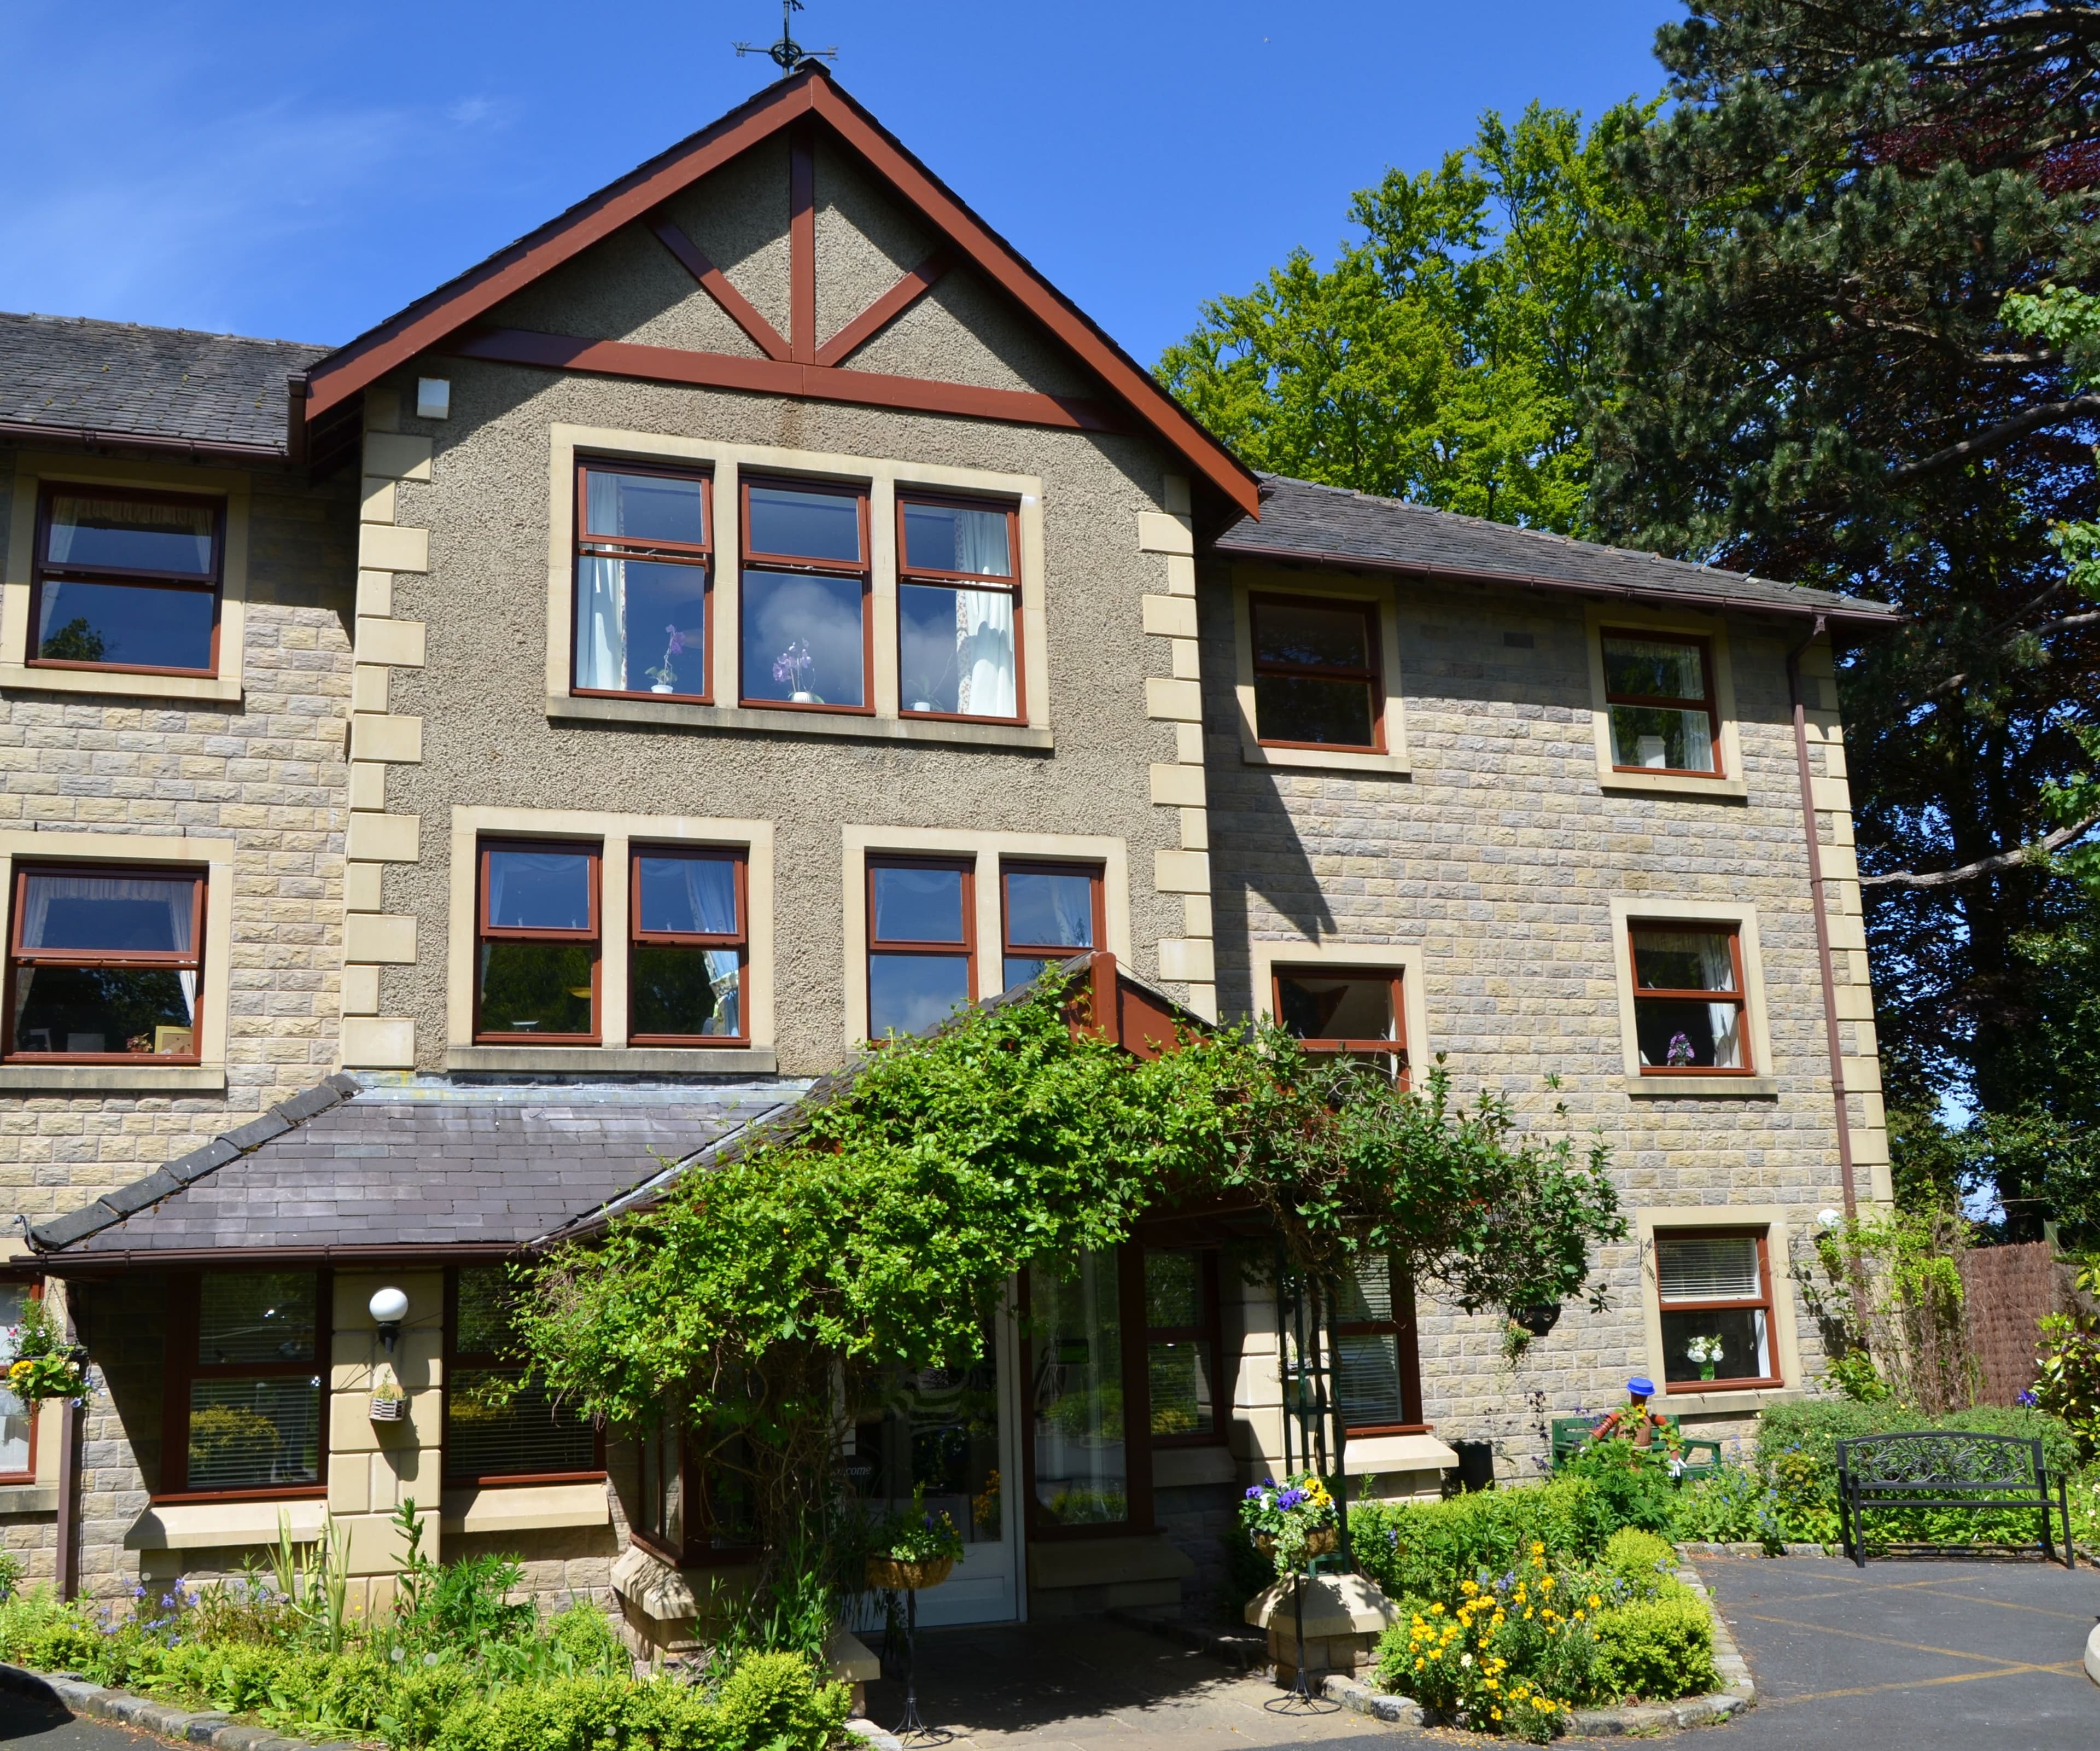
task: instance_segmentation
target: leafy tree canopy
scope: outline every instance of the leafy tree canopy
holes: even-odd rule
[[[1323,269],[1301,248],[1250,292],[1207,302],[1199,328],[1163,355],[1156,374],[1182,403],[1255,467],[1492,519],[1577,534],[1586,530],[1590,448],[1577,405],[1600,351],[1602,300],[1621,282],[1620,259],[1608,234],[1630,218],[1624,186],[1608,169],[1613,148],[1644,129],[1654,109],[1630,101],[1609,111],[1585,135],[1579,114],[1532,104],[1512,126],[1492,110],[1482,117],[1475,145],[1412,177],[1397,170],[1353,197],[1349,217],[1362,234]]]

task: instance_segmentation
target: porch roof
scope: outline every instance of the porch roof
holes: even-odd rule
[[[368,1086],[340,1075],[82,1209],[33,1226],[29,1241],[51,1268],[123,1262],[196,1262],[240,1254],[323,1259],[412,1252],[465,1255],[513,1251],[800,1097],[806,1082],[664,1087],[606,1086],[478,1086],[411,1082]]]

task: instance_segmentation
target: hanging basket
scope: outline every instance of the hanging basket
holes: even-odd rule
[[[866,1562],[866,1580],[871,1590],[923,1591],[938,1585],[947,1578],[954,1565],[954,1558],[944,1557],[922,1561],[905,1561],[886,1557],[870,1556]]]
[[[1339,1532],[1335,1527],[1325,1527],[1315,1530],[1308,1535],[1304,1546],[1305,1554],[1308,1559],[1333,1554],[1339,1547]],[[1275,1553],[1275,1538],[1271,1535],[1264,1533],[1255,1535],[1254,1541],[1256,1549],[1264,1557],[1273,1559]]]
[[[376,1395],[370,1399],[369,1420],[374,1422],[398,1422],[406,1418],[407,1400],[403,1397],[382,1397]]]

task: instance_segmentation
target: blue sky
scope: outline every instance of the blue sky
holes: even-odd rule
[[[779,32],[778,0],[629,0],[589,8],[532,1],[426,0],[419,6],[7,0],[0,7],[0,63],[10,73],[0,120],[0,307],[340,343],[730,107],[775,73],[770,61],[734,58],[731,38],[770,43]],[[1649,45],[1679,0],[1337,1],[1321,7],[1252,0],[1066,0],[1032,7],[940,0],[810,0],[796,33],[808,46],[838,45],[840,80],[1025,254],[1145,362],[1189,329],[1203,297],[1246,287],[1296,244],[1327,253],[1343,233],[1347,197],[1395,165],[1418,170],[1470,139],[1478,113],[1541,99],[1589,114],[1661,84]]]

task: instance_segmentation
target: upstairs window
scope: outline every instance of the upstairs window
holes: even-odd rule
[[[1774,1364],[1771,1332],[1771,1289],[1766,1231],[1732,1232],[1658,1231],[1655,1236],[1655,1260],[1666,1391],[1753,1389],[1781,1384]]]
[[[1405,1067],[1401,973],[1392,969],[1339,969],[1279,966],[1274,972],[1273,1013],[1280,1026],[1299,1038],[1309,1053],[1322,1055],[1348,1055],[1382,1063],[1392,1075],[1404,1075]]]
[[[575,590],[575,687],[582,692],[665,696],[704,702],[709,696],[712,591],[711,484],[706,475],[629,464],[595,464],[580,468]]]
[[[867,869],[868,1037],[922,1032],[977,997],[974,869],[968,862],[921,859],[871,859]]]
[[[1029,984],[1048,966],[1101,947],[1103,938],[1103,881],[1100,869],[1063,865],[1008,863],[1003,866],[1004,988]]]
[[[599,847],[530,842],[483,841],[480,846],[475,976],[475,1038],[483,1041],[595,1044],[599,1034]]]
[[[914,497],[898,502],[900,569],[898,600],[900,701],[906,715],[1018,721],[1021,713],[1017,665],[1017,514],[1011,508]]]
[[[327,1340],[328,1277],[320,1272],[212,1271],[180,1284],[171,1300],[165,1399],[162,1492],[250,1496],[320,1494],[324,1475],[323,1355]]]
[[[630,913],[632,926],[630,1040],[638,1045],[724,1046],[748,1042],[743,984],[748,954],[745,858],[739,852],[637,849],[633,856]]]
[[[218,501],[146,493],[107,493],[96,489],[55,485],[45,488],[41,501],[32,589],[29,664],[43,666],[206,676],[217,673],[225,507]]]
[[[1708,642],[1702,639],[1607,630],[1601,635],[1613,765],[1616,770],[1648,770],[1712,776],[1720,772],[1718,725]]]
[[[1262,745],[1379,752],[1383,750],[1384,699],[1378,656],[1379,632],[1375,604],[1286,596],[1255,596],[1249,598],[1257,735]]]
[[[1396,1264],[1386,1256],[1359,1256],[1340,1285],[1340,1302],[1335,1311],[1337,1400],[1348,1437],[1420,1431],[1423,1427],[1418,1343],[1411,1285]]]
[[[1634,923],[1630,928],[1636,1028],[1642,1076],[1752,1072],[1746,1036],[1745,985],[1739,931],[1734,927],[1657,923]]]
[[[443,1473],[448,1483],[562,1480],[602,1475],[603,1461],[598,1436],[589,1424],[555,1406],[543,1385],[526,1382],[509,1311],[510,1285],[505,1267],[461,1267],[452,1273],[444,1372]]]
[[[743,484],[742,696],[747,704],[866,711],[872,710],[867,494],[858,489],[749,480]]]
[[[204,929],[205,878],[198,874],[108,865],[60,869],[17,866],[8,977],[7,1058],[80,1062],[134,1062],[145,1055],[174,1064],[198,1062],[197,1006]]]

